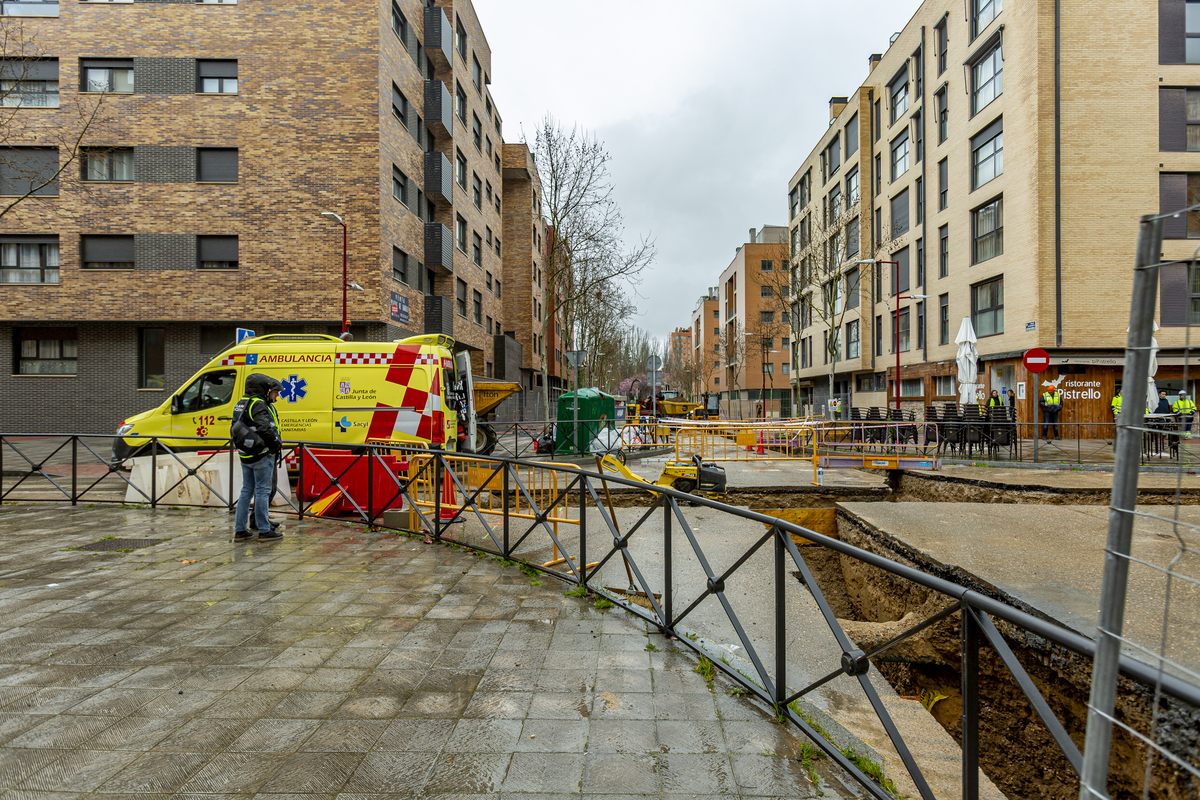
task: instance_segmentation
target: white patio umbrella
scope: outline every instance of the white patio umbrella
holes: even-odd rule
[[[1151,413],[1157,408],[1158,400],[1158,391],[1154,377],[1158,368],[1157,354],[1159,349],[1157,339],[1152,336],[1149,362],[1147,395],[1146,402],[1146,409],[1147,413]],[[1159,328],[1158,322],[1153,321],[1153,330],[1157,331]]]
[[[958,368],[959,402],[963,404],[978,402],[978,361],[977,338],[969,317],[964,317],[955,341],[958,346],[956,358]]]

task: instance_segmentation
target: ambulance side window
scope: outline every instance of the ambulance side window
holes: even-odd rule
[[[237,370],[221,370],[203,374],[179,394],[181,413],[193,413],[224,405],[231,401],[237,379]]]

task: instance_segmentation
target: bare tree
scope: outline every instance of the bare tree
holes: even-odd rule
[[[746,331],[742,322],[738,319],[733,326],[726,325],[721,328],[718,340],[722,361],[726,369],[726,378],[729,384],[729,391],[738,393],[738,417],[743,418],[740,389],[740,376],[745,364],[746,356]],[[729,412],[733,412],[731,403]]]
[[[654,260],[655,246],[651,239],[644,237],[633,247],[626,247],[622,214],[615,200],[608,167],[610,155],[593,135],[576,127],[566,132],[552,115],[547,115],[539,126],[533,147],[543,188],[543,205],[550,231],[546,268],[549,292],[556,298],[567,331],[579,335],[573,339],[578,346],[583,334],[579,325],[596,307],[605,305],[615,288],[637,285],[645,268]],[[549,397],[548,365],[543,363],[543,385],[548,408]],[[541,322],[544,336],[550,322],[547,317]]]
[[[43,210],[58,214],[65,213],[60,204],[41,202],[42,198],[58,196],[60,181],[79,157],[84,140],[97,133],[106,120],[101,113],[106,93],[71,93],[69,100],[60,104],[58,86],[57,61],[48,58],[34,35],[28,32],[19,18],[0,17],[0,177],[0,194],[7,196],[0,204],[0,219],[22,203],[34,202]],[[59,108],[52,118],[31,113],[27,108]]]

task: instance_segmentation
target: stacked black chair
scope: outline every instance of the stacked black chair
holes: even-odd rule
[[[866,420],[867,424],[865,439],[866,443],[871,444],[883,444],[886,439],[886,429],[884,423],[884,419],[878,407],[871,407],[868,412]]]
[[[940,447],[940,438],[939,431],[941,423],[939,415],[935,405],[927,405],[925,411],[924,444],[928,447],[936,444]]]

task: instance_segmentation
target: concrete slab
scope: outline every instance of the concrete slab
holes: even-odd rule
[[[816,762],[820,786],[812,785],[795,757],[804,741],[755,704],[727,694],[720,678],[711,689],[693,670],[695,661],[624,611],[598,611],[587,599],[564,596],[564,584],[447,547],[331,521],[288,522],[283,541],[230,544],[230,517],[220,511],[5,505],[0,512],[0,787],[15,796],[72,797],[234,795],[334,797],[338,792],[463,796],[722,795],[728,797],[857,795],[828,760]],[[159,541],[130,551],[89,552],[72,549],[110,536]]]
[[[1096,635],[1109,511],[1101,506],[938,503],[843,503],[841,508],[915,551],[928,562],[961,570],[1006,596],[1092,639]],[[1135,520],[1132,553],[1141,563],[1131,565],[1125,619],[1125,635],[1154,654],[1161,651],[1184,667],[1200,674],[1200,642],[1194,634],[1200,618],[1200,533],[1187,525],[1200,525],[1200,508],[1193,506],[1158,506],[1145,508]],[[1149,661],[1151,657],[1133,648],[1125,648],[1130,655]],[[1176,575],[1169,586],[1165,569],[1170,566]]]

